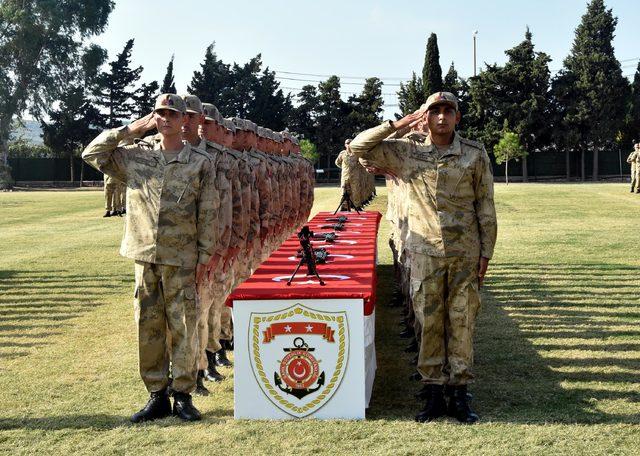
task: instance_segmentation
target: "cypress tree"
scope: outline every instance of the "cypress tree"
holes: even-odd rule
[[[432,94],[443,90],[442,70],[439,61],[439,52],[436,33],[432,33],[429,38],[427,43],[422,75],[423,89],[425,99]]]
[[[174,55],[172,55],[171,59],[167,67],[166,73],[164,77],[160,93],[171,93],[175,94],[177,93],[174,80]]]

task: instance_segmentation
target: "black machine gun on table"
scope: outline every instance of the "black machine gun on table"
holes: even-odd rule
[[[292,275],[288,281],[286,286],[290,286],[298,271],[303,264],[307,266],[307,276],[314,276],[318,279],[321,286],[326,285],[318,273],[316,266],[318,262],[315,252],[311,244],[311,239],[314,238],[314,233],[310,230],[308,226],[304,226],[297,235],[301,246],[301,255],[300,260]]]
[[[344,189],[343,190],[343,194],[339,204],[333,214],[335,215],[343,206],[345,203],[346,205],[346,211],[351,212],[351,209],[355,210],[359,215],[361,213],[360,212],[357,207],[352,200],[350,196],[349,192],[346,188]]]

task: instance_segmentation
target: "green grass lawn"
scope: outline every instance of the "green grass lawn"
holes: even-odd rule
[[[412,421],[419,407],[412,395],[420,386],[409,380],[411,357],[402,350],[407,343],[398,337],[400,309],[385,306],[391,291],[392,272],[387,223],[383,221],[379,238],[380,284],[377,317],[378,373],[367,421],[234,421],[233,416],[233,374],[226,368],[227,381],[209,386],[213,396],[194,399],[203,414],[203,421],[187,425],[173,418],[142,425],[129,425],[128,416],[146,402],[147,395],[137,371],[137,352],[133,314],[133,264],[117,255],[123,219],[102,219],[102,193],[93,191],[22,192],[0,193],[0,453],[11,454],[270,454],[533,454],[638,454],[640,443],[640,256],[639,244],[640,196],[629,194],[627,185],[500,184],[496,189],[500,236],[490,268],[476,340],[476,383],[472,388],[474,404],[483,421],[477,426],[463,426],[447,419],[425,425]],[[333,210],[341,196],[336,188],[317,188],[315,210]],[[371,210],[385,210],[387,191],[381,187]]]

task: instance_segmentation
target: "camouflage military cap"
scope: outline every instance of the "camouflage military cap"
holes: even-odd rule
[[[236,127],[233,121],[229,118],[226,118],[222,119],[222,125],[228,130],[234,133],[234,135],[236,131]]]
[[[283,141],[288,141],[292,142],[292,138],[291,135],[288,130],[287,131],[286,129],[281,132],[280,133],[283,139]]]
[[[205,119],[216,122],[219,124],[221,123],[222,117],[219,112],[215,105],[208,103],[202,103],[203,112],[204,116],[205,114]]]
[[[293,144],[298,145],[299,145],[299,141],[297,137],[292,135],[291,134],[291,139],[293,143]]]
[[[264,130],[265,136],[266,138],[271,140],[275,140],[274,137],[274,132],[270,129],[265,127]]]
[[[248,129],[245,120],[237,117],[232,117],[231,120],[235,126],[236,130],[243,130],[243,131]]]
[[[424,106],[425,111],[429,109],[433,106],[444,104],[451,106],[458,110],[458,101],[456,97],[452,93],[448,92],[437,92],[429,96],[425,104],[421,106],[421,108]]]
[[[162,94],[157,97],[154,108],[154,112],[165,109],[179,112],[183,114],[186,112],[186,106],[185,102],[182,97],[175,94],[169,94]]]
[[[257,132],[258,125],[253,122],[249,120],[245,120],[245,124],[246,128],[245,129],[254,133],[258,133]]]
[[[257,126],[256,132],[258,136],[264,138],[268,138],[267,133],[265,128],[260,126]]]
[[[274,140],[279,143],[283,143],[284,141],[283,135],[281,133],[277,132],[273,132]]]
[[[186,105],[186,112],[190,113],[203,114],[203,106],[201,100],[197,96],[185,94],[186,95],[181,95]]]

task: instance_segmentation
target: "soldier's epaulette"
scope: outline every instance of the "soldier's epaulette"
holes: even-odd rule
[[[217,151],[222,152],[224,151],[224,147],[219,144],[212,141],[206,140],[206,146],[216,150]]]
[[[225,151],[235,158],[238,159],[242,158],[241,157],[241,153],[233,149],[227,148],[225,148]]]
[[[475,141],[460,137],[460,142],[464,144],[481,150],[484,149],[484,145],[480,142]]]
[[[195,146],[191,145],[190,144],[191,151],[203,156],[207,158],[207,160],[211,160],[211,156],[205,151]]]

